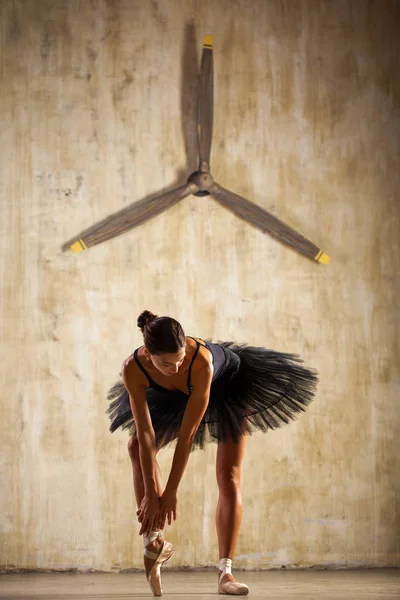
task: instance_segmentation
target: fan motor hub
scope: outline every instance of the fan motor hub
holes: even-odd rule
[[[213,178],[210,173],[206,172],[196,171],[189,176],[188,183],[193,183],[200,189],[193,194],[196,196],[205,196],[210,194],[209,190],[214,182]]]

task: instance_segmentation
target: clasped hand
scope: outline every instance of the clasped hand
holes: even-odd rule
[[[137,512],[138,520],[142,524],[138,535],[149,535],[150,531],[159,530],[160,510],[160,500],[156,492],[143,497],[141,504]]]
[[[141,524],[139,535],[149,535],[150,531],[161,529],[164,529],[166,520],[170,526],[173,520],[176,521],[177,513],[177,495],[176,491],[171,491],[166,489],[160,499],[155,493],[144,496],[140,506],[137,512],[138,520]]]
[[[170,490],[166,488],[163,494],[160,499],[160,528],[164,529],[166,518],[170,526],[173,520],[175,521],[177,517],[177,490]]]

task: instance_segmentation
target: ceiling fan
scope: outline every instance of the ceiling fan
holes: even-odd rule
[[[305,256],[323,264],[329,264],[330,258],[326,253],[282,221],[257,205],[215,183],[210,171],[210,159],[213,123],[213,44],[211,35],[207,35],[204,40],[199,80],[197,125],[199,160],[199,169],[190,175],[186,184],[152,198],[139,201],[127,207],[85,230],[62,246],[63,251],[70,249],[74,252],[79,252],[120,235],[136,227],[173,206],[191,194],[198,196],[212,195],[214,199],[242,219],[263,231],[268,233]]]

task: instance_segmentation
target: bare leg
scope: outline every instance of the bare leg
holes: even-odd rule
[[[144,495],[144,487],[142,471],[140,462],[139,447],[137,439],[132,437],[128,443],[128,450],[132,465],[133,473],[133,481],[136,500],[137,507],[139,508]],[[160,497],[163,492],[163,487],[160,469],[157,460],[156,462],[156,477],[158,493]]]
[[[242,517],[242,506],[240,486],[241,474],[241,465],[243,458],[247,440],[247,436],[243,435],[237,444],[232,441],[219,443],[217,453],[216,469],[219,492],[219,496],[216,514],[216,521],[219,549],[219,558],[234,558],[235,551]],[[235,581],[234,577],[230,574],[226,574],[221,583],[229,581]],[[219,576],[223,573],[219,570]]]
[[[133,473],[133,481],[137,507],[139,508],[144,495],[144,487],[142,471],[140,462],[139,447],[137,439],[132,437],[128,443],[128,450],[132,465]],[[158,554],[164,541],[164,537],[160,536],[146,547],[148,550],[157,554]],[[158,495],[161,496],[164,488],[162,482],[160,469],[158,464],[156,461],[156,478]],[[144,564],[147,576],[156,561],[155,560],[144,556]]]

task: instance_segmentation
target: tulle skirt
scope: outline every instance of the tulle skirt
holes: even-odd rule
[[[259,347],[254,347],[227,342],[218,342],[234,360],[229,363],[235,367],[223,373],[211,386],[209,405],[194,437],[192,449],[201,448],[209,441],[223,441],[232,440],[237,442],[241,435],[250,434],[257,430],[265,432],[286,425],[308,406],[313,399],[318,379],[316,372],[303,366],[302,361],[297,355],[283,353]],[[163,447],[177,438],[189,396],[181,392],[149,388],[145,391],[158,447]],[[110,430],[112,432],[119,428],[129,430],[130,435],[136,436],[136,428],[130,406],[129,395],[121,379],[112,386],[108,394],[109,406],[107,412],[111,421]]]

